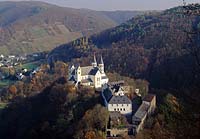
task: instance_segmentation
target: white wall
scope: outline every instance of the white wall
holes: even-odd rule
[[[81,70],[80,66],[77,70],[77,82],[80,82],[81,80]]]
[[[108,111],[118,111],[122,114],[126,114],[125,115],[133,113],[132,112],[132,104],[108,104]]]
[[[144,128],[144,123],[146,119],[147,115],[147,112],[145,115],[141,120],[141,121],[136,130],[137,133]]]
[[[95,83],[95,88],[101,88],[101,75],[99,71],[98,71],[96,75],[95,74],[95,78],[94,81],[95,79],[94,85]]]
[[[101,84],[103,85],[107,83],[108,83],[108,79],[101,79]]]

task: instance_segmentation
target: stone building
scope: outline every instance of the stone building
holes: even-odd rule
[[[145,121],[147,118],[149,116],[153,114],[156,108],[156,96],[152,94],[149,94],[145,96],[142,102],[142,103],[136,112],[133,116],[132,119],[133,129],[133,133],[136,134],[141,130],[143,129]]]
[[[122,114],[127,115],[131,115],[132,113],[132,103],[130,99],[124,94],[123,90],[120,85],[108,85],[107,83],[107,88],[104,88],[103,92],[102,90],[102,96],[104,100],[105,105],[108,109],[108,111],[113,112],[120,112]]]
[[[101,60],[99,64],[97,64],[96,58],[94,54],[94,60],[91,66],[85,66],[83,67],[79,66],[75,67],[74,65],[71,66],[69,70],[69,81],[71,81],[75,83],[76,84],[80,84],[85,86],[89,86],[97,88],[101,88],[104,84],[108,83],[108,78],[105,73],[104,68],[104,64],[103,59],[101,56]]]

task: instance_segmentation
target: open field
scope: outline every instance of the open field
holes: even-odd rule
[[[35,69],[41,65],[43,62],[44,64],[44,60],[39,60],[37,61],[32,62],[21,64],[23,65],[19,65],[14,68],[19,69],[20,69],[24,68],[30,70]]]
[[[40,64],[37,62],[30,62],[32,63],[27,63],[22,65],[22,66],[20,67],[25,68],[29,70],[37,68]]]

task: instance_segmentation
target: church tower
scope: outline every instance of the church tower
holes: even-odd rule
[[[100,72],[103,73],[104,73],[104,64],[102,56],[101,57],[100,64],[98,65],[99,67]]]
[[[68,72],[68,78],[70,79],[73,71],[75,70],[75,66],[73,65],[69,67]]]
[[[97,67],[97,63],[95,53],[94,56],[94,60],[92,64],[93,67]]]
[[[80,65],[79,65],[76,71],[76,76],[77,82],[80,82],[81,80],[81,69]]]

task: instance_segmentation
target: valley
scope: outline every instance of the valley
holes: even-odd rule
[[[82,37],[82,33],[80,32],[70,32],[68,28],[67,28],[61,23],[55,23],[55,25],[44,25],[32,26],[31,28],[23,30],[16,30],[14,31],[16,32],[11,35],[16,37],[10,39],[10,41],[0,47],[1,54],[30,54],[35,52],[39,52],[48,51],[52,49],[61,44],[72,41],[73,40]]]
[[[89,36],[96,33],[100,32],[104,30],[118,25],[122,22],[124,22],[132,17],[144,13],[142,12],[132,11],[103,12],[84,9],[77,9],[60,7],[52,5],[46,3],[38,2],[30,1],[32,2],[0,2],[0,34],[1,32],[0,41],[0,50],[1,54],[29,54],[35,52],[49,51],[58,46],[62,44],[70,42],[74,40],[83,36]],[[120,21],[116,19],[121,19]]]
[[[199,58],[200,52],[199,48],[200,4],[191,4],[176,7],[161,11],[140,12],[136,11],[115,11],[111,12],[82,9],[65,8],[38,2],[25,2],[15,3],[5,2],[0,8],[0,14],[5,18],[0,18],[2,24],[0,40],[0,54],[1,58],[0,77],[0,138],[8,139],[12,138],[17,139],[36,138],[63,139],[67,138],[76,139],[108,139],[112,138],[127,139],[195,139],[200,137],[199,131],[200,127],[200,92],[200,70]],[[10,9],[15,10],[15,14],[10,14]],[[26,12],[21,17],[20,12]]]

